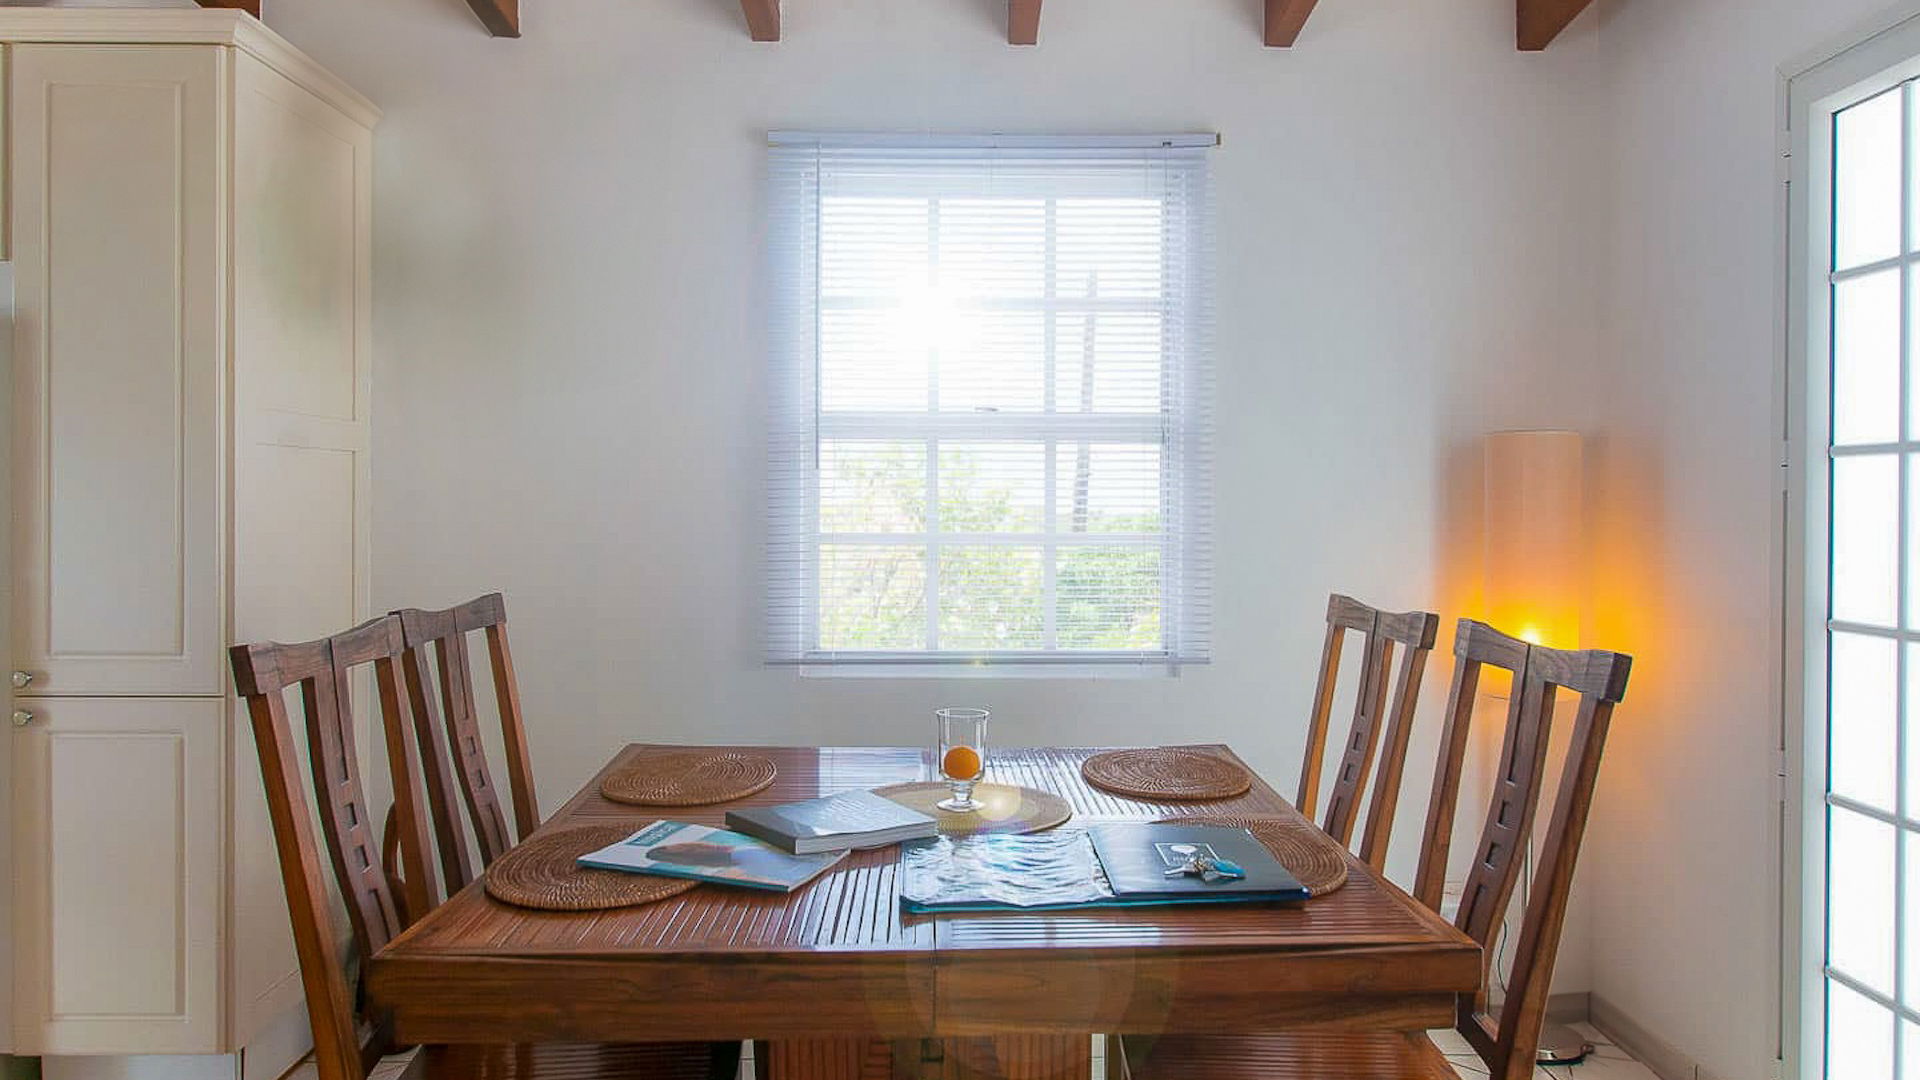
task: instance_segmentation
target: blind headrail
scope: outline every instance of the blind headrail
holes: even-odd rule
[[[812,147],[822,149],[977,149],[1056,150],[1201,149],[1217,147],[1222,141],[1219,133],[1136,134],[1100,135],[973,134],[822,132],[775,130],[767,132],[767,145],[779,147]]]

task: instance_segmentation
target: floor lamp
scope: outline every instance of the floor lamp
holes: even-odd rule
[[[1487,436],[1485,447],[1485,606],[1490,624],[1535,644],[1558,648],[1578,648],[1583,608],[1584,465],[1581,435],[1568,430],[1501,431]],[[1570,1064],[1584,1059],[1594,1048],[1580,1033],[1562,1024],[1544,1024],[1536,1057],[1540,1064]],[[1528,838],[1523,871],[1523,906],[1530,891],[1533,868],[1532,837]]]

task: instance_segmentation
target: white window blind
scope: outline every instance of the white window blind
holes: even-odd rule
[[[769,658],[777,663],[900,670],[906,665],[1191,664],[1209,660],[1211,611],[1211,194],[1204,139],[896,139],[778,135],[771,142],[771,234],[775,282],[774,411],[770,458]]]

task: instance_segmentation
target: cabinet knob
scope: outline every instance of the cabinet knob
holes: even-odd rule
[[[15,710],[12,714],[12,721],[15,727],[24,727],[30,724],[35,718],[35,714],[27,710]]]
[[[34,679],[34,675],[27,671],[17,670],[11,673],[12,686],[17,689],[24,689],[30,686]]]

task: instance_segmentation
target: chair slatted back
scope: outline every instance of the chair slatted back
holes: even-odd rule
[[[350,686],[354,668],[373,664],[383,713],[394,718],[400,706],[396,663],[402,654],[401,624],[389,615],[326,639],[296,644],[234,645],[229,652],[237,689],[246,700],[259,757],[315,1043],[315,1058],[322,1080],[363,1080],[378,1060],[392,1049],[389,1026],[377,1016],[365,1041],[358,1035],[354,989],[348,982],[346,958],[340,950],[306,788],[299,774],[299,751],[283,692],[299,686],[313,790],[320,806],[319,820],[336,888],[345,900],[355,949],[364,959],[386,944],[426,909],[419,896],[400,897],[384,872],[357,760]],[[410,791],[411,754],[388,739],[400,824],[423,837],[425,825]],[[430,881],[418,866],[409,866],[410,890],[424,888]]]
[[[403,665],[421,759],[425,791],[438,844],[441,867],[449,894],[465,886],[474,877],[451,790],[457,784],[484,868],[514,845],[516,833],[509,830],[499,790],[488,762],[478,720],[467,635],[476,631],[484,632],[506,749],[508,780],[518,838],[526,838],[541,822],[509,642],[503,597],[496,592],[439,612],[408,608],[398,612],[405,649]],[[430,691],[427,667],[429,651],[439,683],[438,702]]]
[[[1414,714],[1425,666],[1437,635],[1438,616],[1425,612],[1387,613],[1338,593],[1329,599],[1325,644],[1314,698],[1296,808],[1313,818],[1321,784],[1331,710],[1345,639],[1349,633],[1359,634],[1365,651],[1349,734],[1342,747],[1322,827],[1343,844],[1351,845],[1369,778],[1373,777],[1373,794],[1362,839],[1361,858],[1378,870],[1384,866]],[[1381,741],[1383,716],[1387,720],[1386,751],[1375,777],[1375,762]],[[1390,707],[1388,694],[1394,652],[1400,653]]]
[[[1534,1075],[1534,1061],[1576,861],[1584,835],[1612,710],[1624,698],[1632,657],[1615,652],[1558,650],[1529,644],[1477,621],[1462,619],[1455,638],[1456,663],[1414,895],[1436,911],[1441,905],[1465,754],[1482,670],[1491,665],[1512,675],[1503,743],[1489,809],[1469,869],[1455,924],[1484,948],[1487,967],[1481,992],[1461,1004],[1457,1028],[1489,1066],[1493,1080],[1526,1080]],[[1491,982],[1495,940],[1519,880],[1544,784],[1556,701],[1562,689],[1578,696],[1578,708],[1548,827],[1541,844],[1504,1005],[1497,1020],[1488,1013],[1486,986]]]
[[[1404,772],[1406,757],[1426,666],[1437,637],[1439,616],[1427,612],[1382,613],[1378,617],[1378,636],[1386,643],[1389,654],[1397,653],[1394,683],[1386,714],[1385,743],[1375,778],[1360,850],[1361,859],[1376,870],[1384,870]],[[1378,670],[1383,686],[1388,664],[1384,661]],[[1366,775],[1367,764],[1361,759],[1357,777]]]

